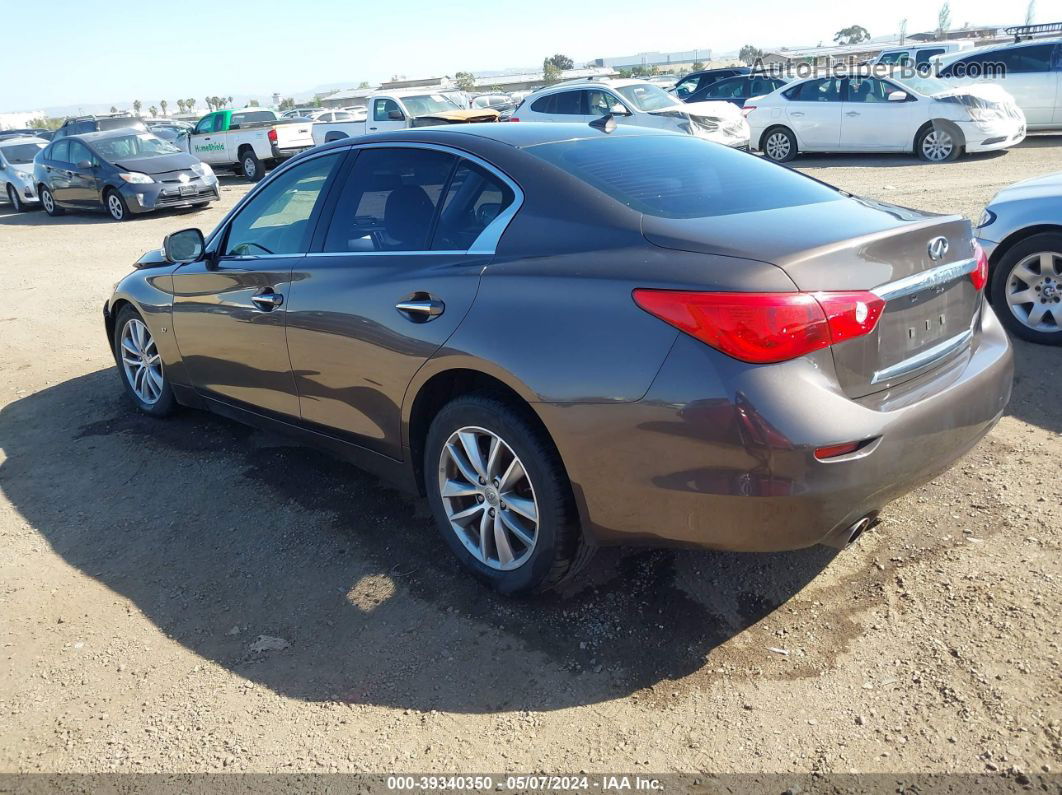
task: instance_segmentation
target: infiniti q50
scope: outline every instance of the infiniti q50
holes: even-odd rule
[[[596,546],[620,543],[673,544],[732,550],[786,550],[823,543],[840,546],[859,533],[885,503],[946,469],[997,421],[1009,398],[1012,369],[1010,343],[982,295],[988,268],[966,221],[863,200],[746,153],[687,136],[638,128],[526,123],[408,130],[336,142],[297,156],[252,190],[208,236],[194,229],[174,233],[119,284],[104,308],[106,329],[125,389],[140,410],[162,418],[182,404],[289,431],[427,497],[444,540],[467,569],[506,594],[542,590],[574,576]]]

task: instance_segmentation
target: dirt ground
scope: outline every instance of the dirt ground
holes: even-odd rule
[[[495,772],[712,771],[1057,772],[1062,765],[1060,610],[1062,519],[1062,350],[1018,344],[1016,389],[1007,415],[989,436],[950,472],[884,510],[881,524],[840,554],[823,548],[771,555],[631,550],[599,554],[578,590],[533,601],[497,599],[462,574],[430,524],[425,504],[393,493],[353,468],[279,438],[189,410],[165,423],[136,414],[123,396],[103,332],[101,304],[133,260],[178,227],[211,227],[248,187],[227,178],[221,205],[196,214],[167,213],[118,225],[94,215],[13,214],[0,205],[0,594],[0,771],[342,771]],[[930,166],[903,156],[823,157],[798,162],[807,172],[852,191],[901,204],[976,218],[994,191],[1015,180],[1062,169],[1062,138],[1036,138],[1007,153]]]

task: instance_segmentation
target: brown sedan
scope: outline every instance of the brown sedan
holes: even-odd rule
[[[197,229],[175,233],[119,284],[105,309],[107,330],[126,389],[140,410],[161,417],[186,404],[298,434],[428,498],[447,544],[468,569],[508,594],[548,588],[573,575],[597,545],[642,542],[740,550],[785,550],[821,543],[844,545],[887,503],[948,467],[993,427],[1008,401],[1012,373],[1011,346],[982,294],[988,267],[966,221],[863,200],[753,156],[690,137],[638,129],[520,123],[410,130],[336,142],[295,157],[249,193],[206,239]]]

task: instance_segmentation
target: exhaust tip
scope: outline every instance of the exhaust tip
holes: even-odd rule
[[[856,541],[870,525],[873,517],[868,516],[862,518],[855,523],[850,527],[846,546],[850,545]]]

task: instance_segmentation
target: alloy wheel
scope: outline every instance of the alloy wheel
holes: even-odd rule
[[[7,189],[8,199],[13,209],[16,213],[22,211],[22,203],[14,187],[10,184],[8,184]]]
[[[470,426],[454,431],[441,450],[438,471],[438,480],[443,506],[452,529],[464,546],[478,561],[495,570],[506,571],[518,568],[532,555],[538,535],[539,509],[530,478],[518,456],[500,436],[484,428]]]
[[[125,326],[122,332],[120,349],[123,368],[129,384],[138,398],[146,404],[153,405],[158,401],[162,393],[164,383],[161,360],[154,341],[146,325],[140,319],[132,318]]]
[[[1062,332],[1062,252],[1047,251],[1032,254],[1018,261],[1009,274],[1005,291],[1007,304],[1014,317],[1027,328],[1040,332]]]
[[[944,129],[933,129],[922,140],[922,152],[927,160],[938,162],[946,160],[952,153],[955,145],[952,135]]]
[[[246,178],[253,179],[257,170],[255,162],[252,158],[249,157],[244,160],[244,174]]]
[[[55,209],[54,200],[50,191],[46,189],[41,192],[41,200],[45,209],[49,214],[53,213]]]
[[[117,194],[112,192],[109,195],[107,199],[107,208],[112,218],[119,221],[124,218],[125,210],[122,204],[121,198]]]
[[[765,149],[769,157],[774,160],[781,160],[788,156],[791,146],[788,136],[780,132],[776,132],[767,137],[765,144]]]

